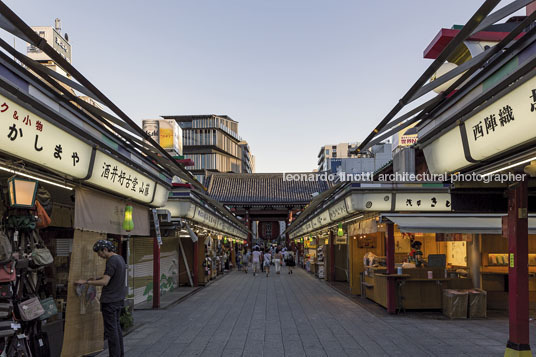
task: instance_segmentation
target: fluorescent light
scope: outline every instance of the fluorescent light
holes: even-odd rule
[[[485,174],[482,174],[483,177],[491,175],[504,170],[518,166],[522,164],[536,160],[536,157],[532,157],[532,158],[524,160],[520,162],[495,170]]]
[[[73,188],[68,186],[63,185],[55,182],[44,179],[34,176],[18,171],[4,167],[0,166],[0,170],[1,170],[32,179],[42,182],[43,182],[59,187],[69,190],[73,190]]]

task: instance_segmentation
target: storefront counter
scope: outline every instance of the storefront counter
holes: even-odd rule
[[[395,279],[396,285],[396,289],[395,293],[399,305],[405,309],[442,309],[442,290],[450,288],[471,288],[472,284],[470,279],[462,278],[445,278],[445,269],[433,268],[421,268],[403,269],[402,275],[390,274],[386,274],[386,268],[367,268],[363,284],[366,297],[374,301],[383,307],[387,307],[387,287],[389,279]],[[432,273],[432,279],[427,277],[430,270]]]

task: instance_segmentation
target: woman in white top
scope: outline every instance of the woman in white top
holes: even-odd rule
[[[280,274],[282,257],[282,254],[279,250],[279,248],[277,248],[274,257],[275,268],[276,274]]]
[[[266,277],[268,277],[270,272],[271,255],[269,249],[266,249],[264,256],[264,268],[266,273]]]

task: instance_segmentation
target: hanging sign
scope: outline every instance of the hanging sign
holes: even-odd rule
[[[0,138],[0,150],[42,166],[52,168],[56,171],[79,179],[87,177],[91,159],[92,146],[61,129],[5,97],[0,95],[0,116],[2,127]]]
[[[149,203],[153,200],[153,194],[156,185],[155,181],[150,179],[146,176],[141,174],[130,167],[97,150],[95,157],[94,166],[91,177],[87,181],[95,185],[122,195],[142,202]]]
[[[347,236],[346,234],[341,237],[339,236],[335,236],[334,243],[336,245],[340,245],[347,244]]]
[[[157,212],[157,209],[151,209],[153,217],[153,219],[155,230],[157,240],[159,245],[162,245],[162,239],[160,229],[159,220]]]

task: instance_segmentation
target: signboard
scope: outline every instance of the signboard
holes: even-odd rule
[[[162,241],[160,229],[159,220],[157,212],[157,209],[152,209],[153,220],[157,239],[159,245],[162,245]]]
[[[1,150],[12,155],[45,167],[52,168],[57,171],[75,178],[81,179],[87,176],[91,160],[92,146],[59,128],[5,97],[0,95],[0,117],[2,125],[2,135],[0,135],[0,146]]]
[[[468,156],[475,160],[484,160],[498,154],[532,140],[536,137],[536,127],[533,120],[536,115],[536,76],[527,81],[466,120],[464,124],[465,135],[468,143]],[[423,149],[428,166],[431,173],[441,174],[447,172],[454,172],[471,164],[466,158],[466,154],[463,150],[463,145],[459,127],[455,127],[425,147]]]
[[[331,221],[336,221],[348,215],[348,213],[345,200],[342,200],[328,209],[329,213],[329,218],[330,216]]]
[[[156,119],[154,120],[143,120],[142,123],[143,130],[156,142],[163,148],[176,154],[177,155],[183,155],[182,130],[175,120],[167,119]]]
[[[345,235],[341,237],[337,236],[335,236],[334,244],[337,245],[347,244],[347,235]]]
[[[534,124],[534,118],[536,115],[536,77],[523,84],[492,104],[480,111],[465,122],[465,128],[468,140],[471,156],[476,160],[482,160],[493,155],[506,150],[514,146],[533,139],[536,137],[536,127]]]
[[[97,150],[95,157],[93,172],[88,182],[100,187],[137,200],[142,202],[149,203],[153,200],[153,194],[155,189],[156,183],[152,180],[136,171],[128,166]]]
[[[436,233],[436,242],[445,241],[472,241],[472,235],[470,234],[454,233]]]
[[[396,196],[395,211],[451,211],[451,198],[449,193],[407,193],[397,193]]]
[[[405,147],[413,145],[417,143],[418,139],[417,129],[415,127],[417,123],[414,123],[403,129],[397,133],[393,135],[392,140],[393,140],[392,151],[399,147]]]

